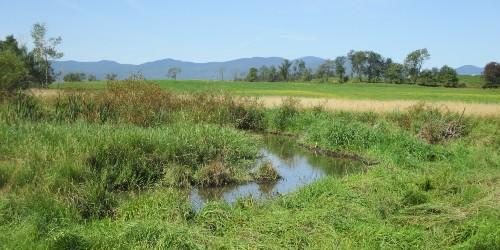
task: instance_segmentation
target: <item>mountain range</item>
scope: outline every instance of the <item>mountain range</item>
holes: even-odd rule
[[[52,66],[55,72],[59,72],[63,75],[73,72],[78,72],[95,75],[99,79],[104,79],[107,73],[116,73],[119,79],[123,79],[134,73],[140,72],[148,79],[166,79],[168,69],[175,67],[182,70],[176,79],[222,80],[220,79],[231,80],[237,77],[243,78],[251,67],[258,68],[262,66],[277,66],[283,62],[284,58],[278,57],[254,57],[252,58],[244,58],[222,62],[213,62],[201,63],[189,62],[171,59],[166,59],[149,62],[137,65],[129,64],[123,64],[113,61],[105,60],[94,62],[62,61],[54,61]],[[322,58],[309,56],[307,57],[297,58],[304,60],[306,66],[314,70],[326,60]],[[472,75],[479,74],[482,72],[482,68],[470,65],[460,67],[456,69],[458,73]],[[350,72],[350,68],[347,64],[348,72]]]

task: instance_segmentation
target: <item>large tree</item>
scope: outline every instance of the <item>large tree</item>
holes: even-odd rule
[[[445,65],[439,70],[438,77],[438,81],[447,87],[458,87],[459,80],[458,77],[456,70],[446,65]]]
[[[378,81],[382,78],[384,71],[384,67],[385,61],[383,57],[379,54],[375,52],[371,51],[367,51],[366,53],[365,51],[366,59],[366,66],[364,67],[365,73],[365,74],[368,78],[368,82],[374,82]]]
[[[406,58],[404,63],[405,69],[412,83],[416,83],[419,77],[424,61],[429,59],[430,55],[427,49],[423,48],[425,49],[422,49],[416,50],[408,54]]]
[[[390,63],[387,67],[384,74],[385,81],[389,82],[390,83],[395,83],[400,84],[404,82],[405,78],[405,72],[404,67],[402,64],[398,63]]]
[[[58,59],[62,57],[64,53],[56,51],[56,47],[62,42],[62,37],[50,38],[46,38],[47,29],[45,24],[39,23],[33,24],[31,35],[33,39],[34,47],[33,53],[35,61],[36,62],[43,65],[44,73],[44,79],[43,86],[47,87],[53,76],[51,76],[52,73],[50,60]]]
[[[319,79],[324,82],[328,82],[330,77],[334,75],[334,67],[335,69],[334,61],[328,59],[318,67],[316,74]]]
[[[500,87],[500,64],[496,62],[492,62],[490,63],[489,63],[485,66],[483,74],[483,78],[484,78],[486,83],[484,87]]]
[[[339,56],[334,60],[335,68],[335,73],[339,79],[339,82],[342,83],[344,82],[346,70],[345,66],[347,59],[345,56]]]
[[[248,82],[254,82],[258,81],[258,70],[256,68],[252,67],[253,68],[250,68],[248,73],[246,79]]]
[[[357,76],[359,81],[361,82],[364,74],[366,72],[367,56],[366,52],[362,51],[357,51],[351,50],[348,54],[348,58],[351,63],[353,73]]]
[[[281,80],[286,81],[290,80],[289,79],[290,71],[290,67],[291,69],[292,63],[287,59],[285,59],[279,67],[279,71],[281,79]]]

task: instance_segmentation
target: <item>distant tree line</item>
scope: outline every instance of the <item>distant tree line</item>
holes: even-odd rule
[[[65,74],[63,78],[64,82],[74,82],[91,81],[97,81],[97,77],[95,75],[82,73],[80,72],[72,72],[72,73]]]
[[[394,62],[391,58],[385,58],[379,53],[372,51],[351,51],[345,56],[340,56],[332,60],[329,59],[324,62],[314,71],[306,65],[304,61],[299,59],[294,61],[284,60],[278,67],[272,66],[263,66],[259,68],[250,68],[244,80],[251,82],[306,81],[316,80],[322,82],[327,82],[334,81],[339,83],[343,83],[349,81],[367,82],[374,83],[380,82],[400,84],[416,84],[430,86],[460,87],[457,72],[452,68],[446,65],[440,68],[426,69],[422,69],[424,62],[431,57],[427,49],[419,49],[409,53],[403,63]],[[347,65],[351,65],[351,71],[350,75],[347,74]]]
[[[56,48],[62,41],[61,37],[53,38],[46,38],[47,29],[45,24],[36,23],[33,26],[31,33],[33,41],[33,48],[30,52],[25,45],[21,45],[12,35],[6,37],[5,40],[0,40],[0,91],[4,91],[11,92],[17,89],[26,88],[30,86],[39,87],[47,87],[51,82],[55,81],[56,75],[51,66],[51,60],[62,58],[63,54],[57,51]]]

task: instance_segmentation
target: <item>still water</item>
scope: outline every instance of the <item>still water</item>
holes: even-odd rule
[[[230,203],[234,203],[238,198],[247,197],[251,197],[257,200],[269,199],[277,195],[290,193],[300,188],[326,176],[330,176],[341,177],[353,173],[361,172],[365,166],[361,163],[353,160],[334,158],[328,156],[320,155],[298,146],[293,138],[277,136],[264,136],[264,146],[261,150],[262,157],[255,166],[259,166],[262,161],[270,161],[279,174],[282,178],[274,183],[258,183],[252,182],[236,185],[211,188],[194,188],[190,194],[190,200],[194,210],[198,210],[203,207],[206,202],[216,200],[223,200]]]

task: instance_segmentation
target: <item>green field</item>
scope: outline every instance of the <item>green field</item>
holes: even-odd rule
[[[477,88],[458,88],[458,89],[439,87],[427,87],[411,85],[404,85],[373,83],[324,84],[318,83],[286,83],[282,82],[268,83],[228,82],[214,81],[199,81],[195,80],[185,81],[159,80],[151,82],[156,82],[164,89],[180,93],[187,93],[207,91],[226,91],[236,95],[249,96],[286,96],[309,97],[332,98],[373,100],[408,100],[431,101],[456,101],[490,103],[500,103],[500,90],[485,89]],[[77,89],[104,89],[107,83],[102,82],[89,82],[52,84],[50,88]]]
[[[484,79],[482,76],[478,75],[459,75],[459,83],[467,84],[466,85],[467,87],[476,88],[481,88],[485,83]]]

